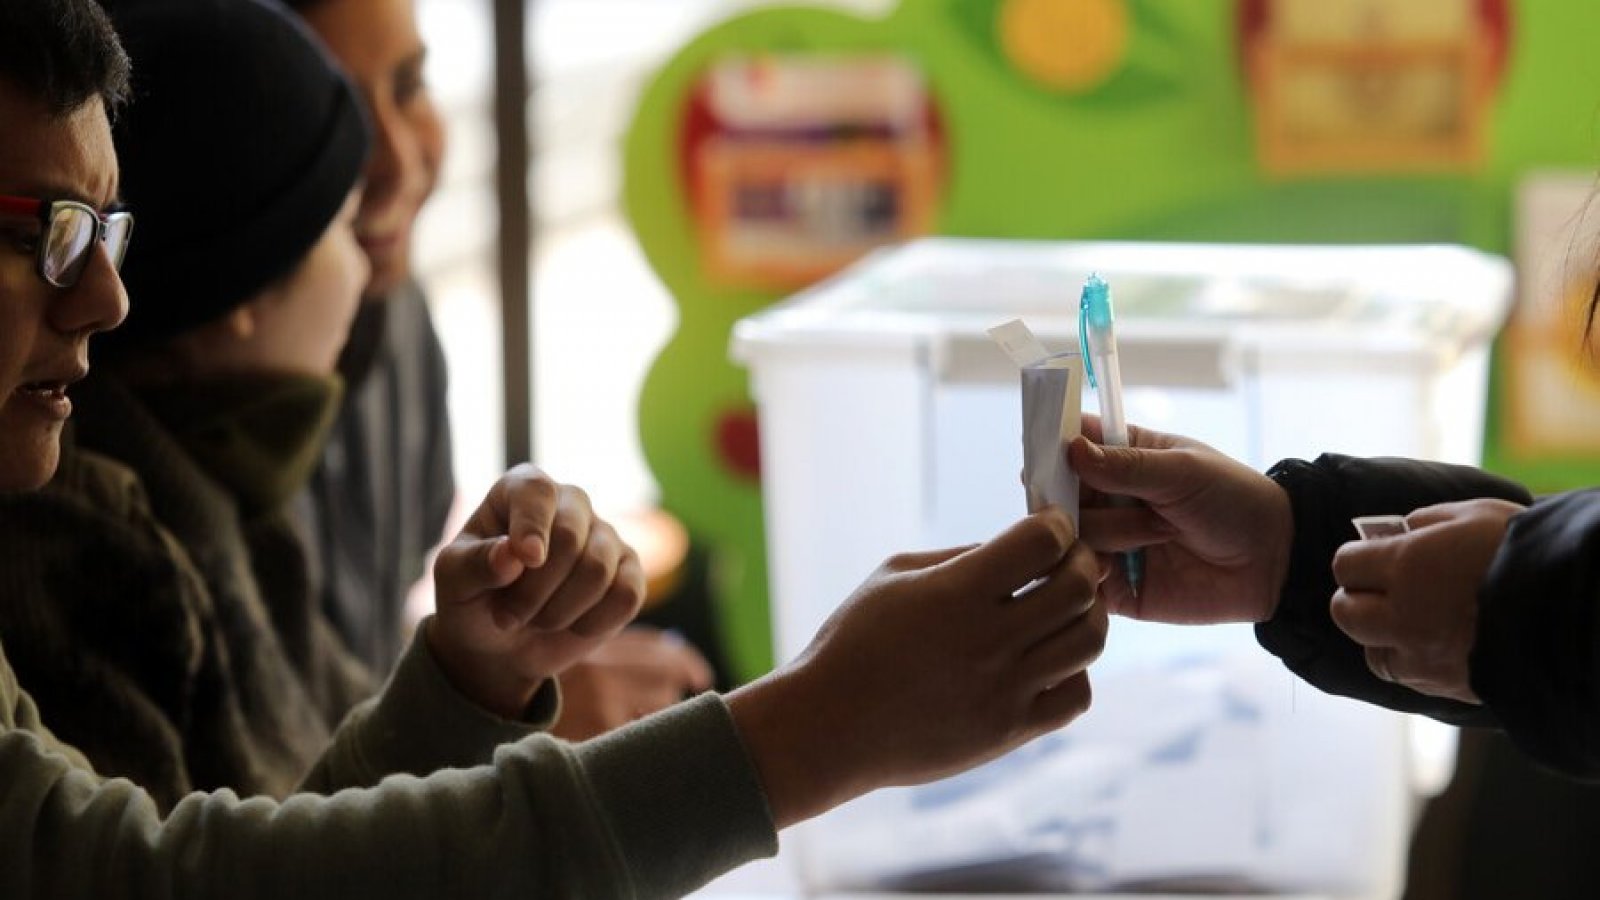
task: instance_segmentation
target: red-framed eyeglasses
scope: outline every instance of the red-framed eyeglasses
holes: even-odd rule
[[[50,200],[0,195],[0,215],[31,217],[40,222],[41,232],[37,239],[36,271],[48,284],[60,288],[70,288],[76,284],[86,267],[97,244],[103,243],[114,268],[119,267],[126,252],[133,226],[133,214],[127,211],[118,211],[102,214],[89,205],[74,200]]]

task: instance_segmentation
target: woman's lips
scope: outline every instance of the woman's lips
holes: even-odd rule
[[[67,382],[35,382],[18,387],[14,393],[28,406],[40,410],[48,417],[63,422],[70,417],[73,407],[70,399],[67,395]]]

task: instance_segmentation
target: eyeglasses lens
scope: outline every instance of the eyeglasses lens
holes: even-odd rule
[[[96,217],[89,209],[69,205],[58,205],[53,212],[45,242],[42,265],[46,279],[57,286],[68,287],[76,283],[87,263],[98,228]]]
[[[120,269],[130,241],[133,227],[133,217],[131,212],[118,212],[108,216],[106,229],[103,239],[113,267]]]

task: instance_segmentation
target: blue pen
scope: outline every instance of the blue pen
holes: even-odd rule
[[[1098,394],[1103,441],[1106,446],[1125,447],[1130,446],[1123,401],[1109,285],[1096,274],[1091,274],[1086,281],[1081,294],[1079,316],[1079,334],[1087,378]],[[1122,554],[1124,569],[1132,594],[1137,598],[1142,584],[1144,569],[1144,555],[1140,549]],[[1126,496],[1114,496],[1109,500],[1113,506],[1132,506],[1134,501]]]

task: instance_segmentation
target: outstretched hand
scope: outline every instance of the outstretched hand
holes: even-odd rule
[[[1479,499],[1425,507],[1407,515],[1408,533],[1344,544],[1333,558],[1333,574],[1341,587],[1332,597],[1330,612],[1336,624],[1353,640],[1364,647],[1369,668],[1378,677],[1426,694],[1471,703],[1481,702],[1470,684],[1469,658],[1475,642],[1479,588],[1505,536],[1510,519],[1526,508],[1518,504],[1498,499]]]
[[[1095,598],[1100,571],[1093,553],[1076,541],[1070,521],[1059,510],[1051,509],[1023,520],[984,545],[892,556],[825,623],[806,651],[789,666],[729,696],[730,708],[757,765],[779,826],[811,816],[872,788],[925,782],[976,765],[1071,721],[1090,706],[1090,689],[1085,669],[1100,653],[1107,633],[1106,612]]]
[[[1273,615],[1287,570],[1293,531],[1292,513],[1287,495],[1267,477],[1198,441],[1131,426],[1129,448],[1104,447],[1094,442],[1101,435],[1098,417],[1084,416],[1083,434],[1068,446],[1069,459],[1083,487],[1080,517],[1083,540],[1101,554],[1113,554],[1142,547],[1145,554],[1144,583],[1135,598],[1119,566],[1108,556],[1111,574],[1102,590],[1112,612],[1132,618],[1178,624],[1264,621]],[[1142,502],[1138,507],[1108,507],[1103,500],[1106,495],[1126,495]]]
[[[630,623],[644,599],[645,579],[637,556],[607,523],[595,516],[583,490],[559,483],[535,466],[523,463],[501,477],[455,539],[440,550],[434,569],[438,609],[425,634],[431,650],[456,687],[484,708],[511,719],[520,715],[542,682],[568,668]]]

